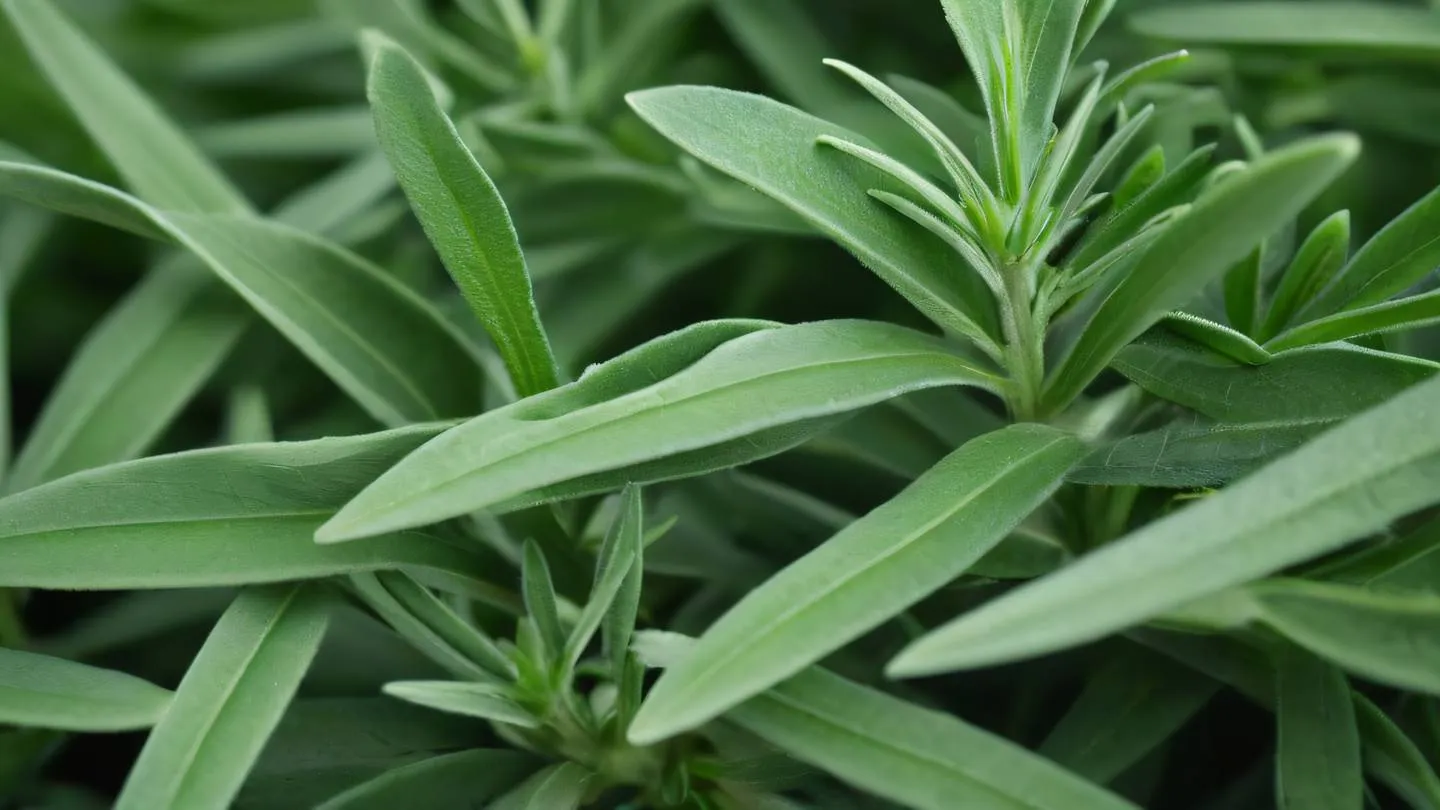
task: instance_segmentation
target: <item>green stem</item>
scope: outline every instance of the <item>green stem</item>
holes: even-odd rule
[[[1037,327],[1033,304],[1033,282],[1029,267],[1023,264],[1006,266],[1003,270],[1006,288],[1006,300],[1003,309],[1007,364],[1012,385],[1008,402],[1014,420],[1018,422],[1033,421],[1039,418],[1040,397],[1044,380],[1043,335]]]

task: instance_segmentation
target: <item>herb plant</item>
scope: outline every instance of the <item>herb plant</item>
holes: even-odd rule
[[[1376,143],[1433,161],[1434,134],[1346,103],[1359,92],[1423,99],[1440,35],[1433,11],[1374,3],[943,0],[877,11],[865,2],[823,4],[828,24],[797,0],[366,0],[215,5],[179,0],[89,6],[3,0],[16,62],[0,137],[0,315],[16,362],[0,401],[0,797],[18,807],[219,808],[1029,808],[1440,808],[1440,343],[1440,190],[1426,168],[1395,181],[1371,156]],[[910,67],[964,62],[969,73],[923,80],[835,58],[836,19],[877,63],[913,36]],[[78,259],[105,265],[99,300],[58,281]],[[106,311],[66,346],[62,304]],[[108,763],[104,772],[77,763],[88,745]]]

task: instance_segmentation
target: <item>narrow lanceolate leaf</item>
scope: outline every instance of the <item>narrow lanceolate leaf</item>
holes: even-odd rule
[[[818,667],[811,667],[730,710],[725,717],[794,757],[828,771],[837,778],[876,795],[921,810],[953,810],[958,807],[1003,810],[1134,810],[1135,806],[1021,747],[964,722],[951,714],[928,710],[840,677]],[[682,666],[692,647],[686,636],[650,631],[637,638],[636,651],[651,666]]]
[[[318,806],[316,810],[392,810],[397,807],[410,806],[433,808],[472,808],[508,789],[526,777],[537,764],[529,755],[517,751],[476,749],[433,757],[397,767],[345,791]]]
[[[596,775],[576,762],[567,762],[562,764],[552,765],[535,773],[522,784],[493,803],[487,806],[488,810],[575,810],[581,806]]]
[[[1147,391],[1222,422],[1304,421],[1327,418],[1342,418],[1383,403],[1405,389],[1434,377],[1440,370],[1440,364],[1423,359],[1340,344],[1305,347],[1279,353],[1265,364],[1249,366],[1166,329],[1155,329],[1124,349],[1114,361],[1114,368]]]
[[[373,477],[441,428],[424,426],[377,434],[294,443],[239,445],[150,458],[79,473],[0,500],[0,586],[96,589],[191,587],[298,579],[403,566],[416,566],[473,575],[479,573],[478,558],[437,539],[417,534],[381,537],[350,547],[319,547],[311,541],[316,527]]]
[[[1267,154],[1239,173],[1209,188],[1186,213],[1167,227],[1098,308],[1078,341],[1048,380],[1045,398],[1048,408],[1060,408],[1072,401],[1118,352],[1169,311],[1183,305],[1200,292],[1209,281],[1246,255],[1263,239],[1293,217],[1353,161],[1358,152],[1358,142],[1353,136],[1338,135],[1314,138]]]
[[[289,226],[248,217],[162,212],[123,192],[51,169],[23,164],[0,164],[0,175],[26,180],[22,190],[34,201],[45,204],[47,189],[86,187],[112,211],[125,211],[149,220],[157,230],[195,255],[380,421],[393,425],[472,413],[477,407],[481,368],[457,332],[450,328],[428,303],[386,273],[352,253]]]
[[[1289,265],[1282,274],[1261,327],[1258,339],[1267,341],[1288,326],[1296,314],[1326,287],[1346,262],[1350,241],[1350,216],[1348,211],[1340,211],[1328,217],[1314,228],[1297,250]]]
[[[1103,785],[1111,781],[1163,744],[1207,703],[1219,689],[1221,683],[1161,656],[1133,646],[1105,660],[1087,680],[1079,696],[1041,744],[1038,753],[1073,772]]]
[[[578,621],[566,641],[563,662],[568,670],[572,670],[609,614],[626,581],[643,546],[643,509],[640,487],[627,486],[622,494],[618,513],[601,547],[597,561],[594,582],[588,599]],[[622,649],[629,645],[621,644]]]
[[[750,594],[710,628],[683,663],[666,672],[649,695],[628,734],[633,742],[646,745],[696,726],[794,674],[906,609],[959,575],[991,549],[1057,487],[1067,470],[1084,453],[1083,443],[1068,434],[1039,425],[1018,425],[980,437],[962,446],[891,501],[857,521]]]
[[[1238,479],[1270,461],[1297,448],[1309,439],[1335,424],[1340,418],[1321,418],[1237,423],[1212,422],[1202,419],[1186,419],[1156,430],[1129,436],[1099,447],[1069,474],[1068,479],[1078,483],[1116,486],[1121,485],[1179,488],[1216,487]]]
[[[170,709],[151,733],[116,802],[117,810],[145,810],[221,808],[228,806],[294,694],[321,641],[329,618],[325,595],[308,585],[264,586],[243,592],[219,620],[179,685]]]
[[[625,471],[628,480],[639,483],[718,469],[779,451],[773,440],[748,448],[733,444],[849,412],[915,390],[946,385],[993,386],[993,379],[933,337],[888,324],[859,321],[825,321],[777,328],[756,321],[702,324],[645,345],[592,370],[571,385],[483,414],[429,443],[378,479],[318,533],[320,541],[344,540],[432,522],[522,498],[539,503],[557,485],[571,486],[597,474]],[[675,466],[648,466],[669,459]]]
[[[1272,359],[1270,352],[1256,343],[1245,334],[1227,326],[1184,312],[1173,312],[1161,321],[1164,328],[1200,343],[1224,355],[1249,365],[1263,365]]]
[[[1313,303],[1302,310],[1302,317],[1308,319],[1329,315],[1338,311],[1377,304],[1407,289],[1429,275],[1440,262],[1440,189],[1418,201],[1388,224],[1357,251],[1355,255]]]
[[[161,263],[125,296],[90,333],[65,370],[30,431],[7,491],[18,491],[73,472],[131,459],[143,453],[215,370],[255,318],[249,308],[215,279],[205,276],[195,258],[178,255]],[[346,167],[287,198],[273,213],[277,220],[304,230],[323,232],[356,215],[393,186],[393,176],[381,157]],[[0,172],[0,183],[25,178]]]
[[[484,719],[525,728],[539,728],[540,720],[513,699],[504,687],[491,684],[469,683],[457,681],[403,681],[387,683],[383,688],[384,693],[408,702],[449,713]]]
[[[1342,312],[1303,324],[1285,332],[1266,344],[1267,349],[1278,351],[1294,347],[1346,340],[1356,337],[1425,327],[1440,322],[1440,290]]]
[[[1440,27],[1429,10],[1392,4],[1369,4],[1354,2],[1329,2],[1303,6],[1303,24],[1297,24],[1297,5],[1286,0],[1263,0],[1233,4],[1199,3],[1146,9],[1131,16],[1128,21],[1138,33],[1195,44],[1305,49],[1323,49],[1326,53],[1377,54],[1389,59],[1417,59],[1430,62],[1440,54]]]
[[[372,53],[368,92],[380,141],[419,220],[461,292],[496,345],[521,397],[551,389],[558,384],[558,371],[534,303],[530,279],[507,208],[496,189],[437,102],[422,67],[395,43],[376,37],[366,41]]]
[[[1090,641],[1147,620],[1197,598],[1266,575],[1344,546],[1401,516],[1440,500],[1434,480],[1440,473],[1440,380],[1432,380],[1398,395],[1389,402],[1353,418],[1225,490],[1128,535],[1048,577],[1027,584],[929,634],[906,650],[890,665],[893,673],[909,675],[975,667],[1028,657]]]
[[[193,212],[248,213],[250,205],[200,151],[128,77],[48,0],[5,0],[5,10],[29,52],[67,102],[69,107],[138,197],[162,209]]]
[[[901,194],[903,187],[879,177],[849,156],[818,146],[817,139],[826,136],[870,147],[869,143],[857,134],[767,98],[715,88],[679,86],[631,93],[627,98],[637,113],[658,131],[702,161],[774,198],[851,252],[929,318],[946,329],[984,342],[999,334],[995,303],[978,278],[955,272],[955,257],[944,243],[866,196],[872,187]]]
[[[0,647],[0,722],[10,725],[88,732],[127,731],[151,727],[162,718],[170,704],[172,693],[145,680],[120,672],[98,668],[55,657]]]
[[[557,596],[546,559],[538,544],[532,540],[526,540],[523,550],[522,579],[524,602],[527,614],[534,623],[547,658],[551,662],[559,661],[565,641],[565,633],[559,616]]]
[[[1343,674],[1333,667],[1302,650],[1286,645],[1277,653],[1276,670],[1277,759],[1276,806],[1282,810],[1360,810],[1364,803],[1364,782],[1361,763],[1361,746],[1350,688]]]
[[[1294,642],[1363,677],[1407,689],[1440,694],[1440,594],[1380,592],[1344,585],[1294,580],[1279,580],[1256,584],[1252,590],[1260,606],[1259,619]]]

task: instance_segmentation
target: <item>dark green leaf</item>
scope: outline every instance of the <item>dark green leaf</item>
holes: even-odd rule
[[[1364,784],[1361,765],[1361,748],[1354,707],[1348,683],[1339,671],[1305,652],[1286,645],[1278,654],[1276,663],[1277,767],[1277,808],[1284,810],[1360,810],[1363,805]]]
[[[471,810],[517,783],[533,769],[535,761],[526,754],[514,751],[477,749],[434,757],[398,767],[332,798],[319,806],[316,810],[391,810],[399,806],[422,806],[428,810]]]
[[[1098,448],[1070,473],[1069,480],[1080,483],[1116,486],[1125,485],[1178,488],[1215,487],[1232,482],[1277,457],[1291,451],[1337,422],[1334,418],[1269,422],[1215,423],[1197,418],[1179,421],[1161,429],[1125,437]]]

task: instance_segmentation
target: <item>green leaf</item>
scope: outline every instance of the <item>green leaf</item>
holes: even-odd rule
[[[1278,351],[1295,347],[1345,340],[1356,337],[1420,328],[1440,322],[1440,290],[1346,311],[1300,325],[1281,334],[1266,344],[1267,348]]]
[[[1188,302],[1214,277],[1228,268],[1300,211],[1356,157],[1359,146],[1353,135],[1315,137],[1267,154],[1242,172],[1206,190],[1187,212],[1167,227],[1096,311],[1073,348],[1049,377],[1044,398],[1052,410],[1070,403],[1125,345],[1134,340],[1167,312]]]
[[[1203,708],[1220,687],[1218,682],[1156,654],[1132,645],[1105,659],[1088,678],[1079,696],[1041,744],[1037,752],[1080,776],[1102,784],[1110,782],[1160,746]]]
[[[1223,422],[1309,421],[1314,419],[1346,417],[1389,400],[1403,390],[1434,377],[1440,365],[1430,361],[1339,344],[1299,348],[1280,353],[1263,365],[1242,364],[1165,329],[1153,330],[1121,352],[1113,364],[1115,369],[1149,392]]]
[[[377,146],[369,109],[364,106],[347,104],[342,106],[310,107],[207,125],[195,131],[196,143],[212,156],[227,159],[320,159],[343,158],[373,150]]]
[[[1231,423],[1216,423],[1200,418],[1183,419],[1160,429],[1124,437],[1097,448],[1069,474],[1068,480],[1083,484],[1118,486],[1128,485],[1176,488],[1216,487],[1238,479],[1266,463],[1294,449],[1340,420],[1322,417],[1307,420]]]
[[[103,192],[111,209],[128,210],[147,219],[158,229],[198,257],[379,420],[391,425],[466,414],[476,410],[481,369],[462,339],[421,297],[357,255],[288,226],[247,217],[162,212],[124,193],[53,170],[20,164],[0,164],[0,169],[49,188],[82,184]]]
[[[562,764],[553,765],[536,772],[521,785],[492,804],[487,805],[488,810],[575,810],[580,807],[596,775],[577,763],[567,762]]]
[[[529,773],[535,762],[529,755],[511,750],[474,749],[429,758],[392,769],[373,779],[351,788],[318,806],[316,810],[392,810],[397,806],[413,805],[435,810],[470,810],[514,785]]]
[[[558,371],[533,300],[529,276],[506,205],[435,99],[422,67],[402,49],[381,37],[366,40],[372,59],[367,87],[379,139],[416,214],[450,274],[497,347],[521,397],[552,389],[558,384]]]
[[[534,621],[544,648],[551,662],[557,662],[562,654],[566,637],[558,612],[556,593],[546,559],[538,544],[531,539],[524,543],[522,577],[524,599],[527,615]]]
[[[1195,599],[1335,550],[1407,513],[1440,500],[1432,481],[1440,471],[1440,410],[1433,407],[1440,379],[1415,387],[1337,427],[1225,490],[1150,524],[1047,577],[1026,584],[935,631],[910,646],[891,662],[890,672],[907,676],[994,664],[1071,647],[1145,621]]]
[[[702,161],[780,202],[848,250],[929,318],[946,329],[985,342],[998,332],[998,317],[993,300],[979,279],[951,272],[954,254],[939,240],[893,214],[865,194],[872,187],[895,192],[904,191],[847,157],[816,145],[823,135],[867,146],[865,138],[765,97],[714,88],[681,86],[632,93],[626,98],[643,120]],[[745,122],[743,132],[735,122]]]
[[[646,463],[673,457],[685,464],[658,470],[667,478],[722,468],[774,453],[780,448],[726,445],[778,429],[851,411],[915,390],[945,385],[993,386],[993,380],[933,337],[891,325],[859,321],[826,321],[776,328],[755,321],[703,324],[655,341],[589,371],[575,383],[482,415],[444,434],[380,477],[316,535],[323,543],[380,533],[394,527],[421,525],[525,497],[532,503],[545,500],[546,488],[602,473],[628,471],[607,481],[642,483],[661,479],[647,471]],[[728,446],[736,446],[744,455],[717,454]],[[468,449],[484,446],[480,457]]]
[[[12,649],[0,648],[0,722],[12,725],[89,732],[127,731],[152,727],[164,716],[173,696],[171,692],[134,676],[53,657]]]
[[[16,492],[92,467],[141,455],[219,365],[253,320],[245,306],[212,280],[176,262],[154,270],[124,297],[92,332],[69,365],[19,452],[3,491]]]
[[[1432,12],[1418,8],[1351,1],[1303,3],[1268,0],[1234,3],[1194,3],[1178,7],[1152,8],[1132,14],[1127,20],[1135,31],[1153,37],[1181,41],[1189,45],[1257,46],[1379,56],[1388,60],[1400,59],[1432,62],[1440,52],[1440,26]]]
[[[1362,246],[1328,286],[1299,314],[1303,321],[1342,311],[1380,303],[1420,282],[1440,263],[1440,188],[1412,205]]]
[[[1277,767],[1277,788],[1276,807],[1285,810],[1362,810],[1364,795],[1360,741],[1350,689],[1344,675],[1334,668],[1303,651],[1286,645],[1278,654],[1276,663]]]
[[[116,810],[216,807],[228,806],[293,696],[321,641],[328,619],[328,603],[322,593],[305,584],[256,588],[242,593],[217,623],[178,687],[172,705],[149,736],[116,802]]]
[[[5,10],[31,55],[138,197],[162,209],[191,212],[246,213],[251,209],[243,197],[164,114],[95,44],[68,21],[55,5],[47,0],[5,0]]]
[[[481,53],[462,38],[452,34],[428,16],[425,5],[414,0],[320,0],[317,4],[322,13],[345,23],[358,33],[368,28],[380,29],[413,51],[433,57],[485,90],[501,94],[515,87],[515,79],[510,72]]]
[[[1414,807],[1429,810],[1440,806],[1440,778],[1420,750],[1395,723],[1368,699],[1358,693],[1354,693],[1356,719],[1363,744],[1362,761],[1366,770]]]
[[[1328,217],[1315,227],[1305,239],[1281,277],[1261,327],[1258,339],[1268,341],[1290,324],[1295,315],[1326,287],[1345,264],[1349,250],[1350,234],[1350,217],[1348,211],[1340,211]]]
[[[318,546],[312,540],[314,531],[342,502],[403,454],[437,432],[438,426],[422,426],[383,433],[296,443],[238,445],[149,458],[79,473],[0,500],[0,586],[82,589],[193,587],[297,579],[405,566],[415,566],[474,575],[482,568],[479,557],[432,537],[416,534],[384,536],[349,547]],[[76,566],[77,558],[93,563]]]
[[[444,602],[410,575],[403,572],[381,571],[371,575],[386,592],[410,617],[419,622],[445,645],[481,667],[493,677],[508,680],[514,676],[514,666],[492,639],[461,617]]]
[[[1251,590],[1260,605],[1259,619],[1298,644],[1366,678],[1407,689],[1440,694],[1440,594],[1377,592],[1345,585],[1294,580],[1258,582]]]
[[[382,688],[385,694],[416,704],[448,713],[484,719],[524,728],[540,728],[541,721],[513,699],[506,688],[497,685],[451,681],[402,681],[388,683]]]
[[[597,560],[594,584],[578,621],[566,640],[563,661],[568,672],[572,670],[609,614],[643,546],[643,509],[640,488],[632,485],[626,487],[621,496],[619,511],[601,547]]]
[[[1068,434],[1037,425],[1016,425],[968,442],[892,500],[854,523],[745,597],[707,631],[684,662],[666,672],[652,690],[628,734],[633,743],[646,745],[695,727],[799,671],[894,616],[958,576],[994,546],[1056,488],[1067,470],[1083,453],[1083,444]]]
[[[952,810],[957,807],[983,807],[1010,810],[1121,810],[1134,805],[1002,738],[968,724],[950,714],[929,710],[844,679],[817,667],[811,667],[729,711],[725,717],[800,760],[808,762],[865,791],[922,810]],[[679,634],[649,632],[637,638],[637,653],[653,665],[683,666],[691,645]]]
[[[145,276],[87,337],[50,396],[21,453],[8,491],[17,491],[77,471],[129,459],[145,451],[235,345],[255,316],[216,280],[204,274],[193,257],[175,257]],[[344,221],[393,187],[393,176],[383,158],[362,159],[288,198],[275,211],[276,219],[306,230],[325,231]],[[1,183],[24,176],[0,172]]]
[[[594,63],[588,64],[578,77],[575,93],[580,110],[595,112],[607,112],[620,101],[623,93],[643,84],[646,70],[657,56],[656,44],[683,31],[688,20],[707,5],[701,0],[660,0],[656,2],[634,4],[619,22],[619,28],[608,36],[603,52]],[[722,18],[735,13],[735,3],[715,7]]]
[[[1205,345],[1218,352],[1248,365],[1263,365],[1272,359],[1270,352],[1239,331],[1189,313],[1176,311],[1166,316],[1161,321],[1165,328]]]

